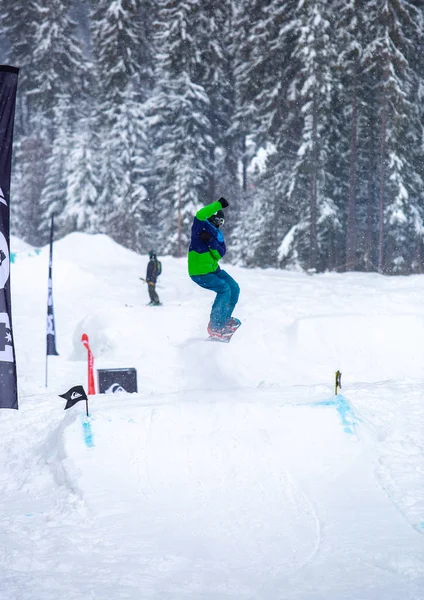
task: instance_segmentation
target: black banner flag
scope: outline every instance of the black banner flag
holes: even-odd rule
[[[88,398],[84,389],[82,385],[78,385],[73,387],[63,394],[58,395],[68,401],[66,403],[64,410],[68,409],[73,406],[78,402],[84,400],[88,403]]]
[[[47,340],[47,355],[58,355],[56,348],[56,335],[53,304],[52,279],[53,246],[54,224],[54,218],[52,215],[51,219],[50,242],[49,262],[48,285],[48,294],[47,317],[47,332],[46,336]]]
[[[13,133],[17,86],[19,69],[15,67],[0,65],[0,408],[18,409],[17,382],[15,355],[12,331],[11,297],[10,288],[10,192]]]

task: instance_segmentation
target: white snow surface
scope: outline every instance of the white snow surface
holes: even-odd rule
[[[15,239],[16,257],[11,267],[13,322],[18,374],[19,410],[0,411],[0,599],[7,600],[420,600],[424,599],[424,276],[391,278],[361,273],[310,275],[277,270],[250,270],[223,265],[240,284],[241,294],[235,314],[244,323],[229,344],[206,342],[206,327],[213,295],[188,279],[186,260],[162,256],[163,270],[157,289],[164,306],[149,308],[147,289],[138,277],[144,277],[148,259],[118,245],[106,236],[74,233],[54,243],[53,292],[59,356],[48,357],[48,383],[45,387],[48,247],[37,253]],[[82,401],[65,412],[62,394],[75,385],[87,385],[87,351],[81,343],[81,333],[88,333],[97,369],[133,367],[138,371],[138,394],[89,395],[89,417]],[[335,396],[334,373],[342,371],[342,388]]]

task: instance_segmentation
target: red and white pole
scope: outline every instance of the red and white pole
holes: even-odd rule
[[[81,342],[83,343],[87,350],[88,354],[88,395],[95,395],[96,391],[95,391],[94,368],[94,358],[89,345],[89,340],[88,335],[84,333],[81,338]]]

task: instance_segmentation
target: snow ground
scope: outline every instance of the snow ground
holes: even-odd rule
[[[14,239],[12,273],[13,319],[19,381],[20,411],[0,411],[0,600],[389,600],[424,600],[424,352],[424,276],[389,278],[374,274],[326,274],[317,276],[274,270],[249,270],[226,266],[242,287],[236,314],[244,323],[229,345],[204,342],[212,296],[191,282],[186,273],[186,260],[162,256],[163,272],[158,289],[163,307],[147,308],[148,294],[138,276],[144,276],[147,259],[121,247],[103,235],[72,234],[54,244],[53,289],[59,356],[48,358],[48,388],[45,384],[45,350],[48,247],[38,252]],[[64,400],[57,395],[80,383],[87,387],[87,353],[80,341],[82,332],[88,333],[97,368],[136,367],[139,393],[90,396],[88,419],[83,402],[64,412]],[[341,369],[343,390],[334,396],[334,372]]]

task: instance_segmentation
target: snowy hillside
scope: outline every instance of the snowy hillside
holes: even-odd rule
[[[20,411],[0,411],[0,573],[0,600],[400,600],[424,599],[424,276],[390,278],[367,274],[328,274],[316,276],[275,270],[248,270],[227,266],[242,288],[235,314],[244,323],[229,345],[204,341],[212,295],[193,284],[186,274],[186,260],[161,257],[164,271],[157,288],[163,307],[147,307],[148,293],[139,277],[144,276],[148,258],[124,249],[103,235],[72,234],[54,245],[53,290],[59,356],[48,358],[48,389],[45,385],[45,354],[48,248],[36,251],[13,239],[14,261],[12,267],[13,320],[18,371]],[[80,383],[87,388],[87,353],[80,340],[82,333],[88,333],[97,369],[132,367],[138,371],[138,394],[91,395],[87,419],[83,401],[64,412],[65,401],[57,395]],[[341,369],[343,390],[334,395],[334,372]]]

